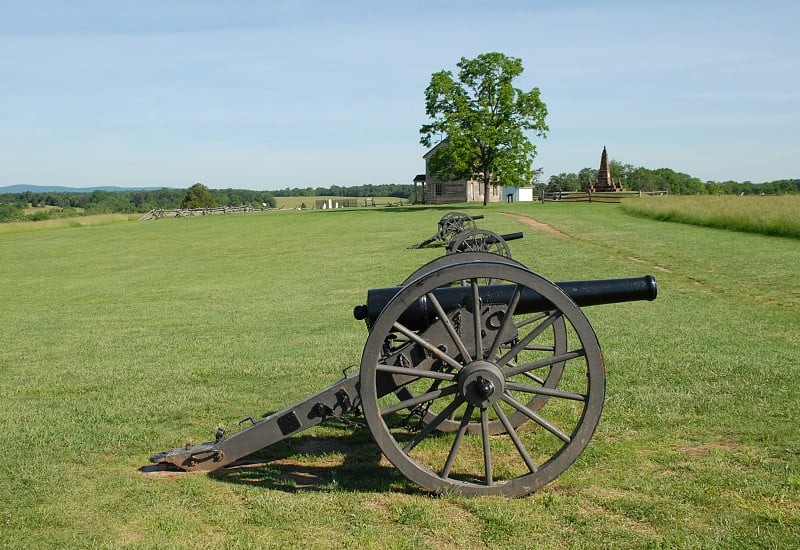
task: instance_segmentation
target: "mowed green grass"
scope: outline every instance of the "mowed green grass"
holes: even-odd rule
[[[0,233],[0,408],[4,439],[0,456],[0,524],[3,547],[208,548],[290,547],[347,548],[675,548],[786,548],[800,546],[800,438],[797,377],[800,342],[800,288],[796,280],[800,249],[796,240],[661,222],[628,216],[616,205],[502,204],[485,209],[460,204],[456,209],[486,216],[478,225],[500,233],[524,231],[525,239],[510,242],[514,257],[554,281],[656,274],[660,288],[657,301],[593,307],[586,310],[603,346],[608,375],[606,408],[592,443],[568,471],[540,492],[518,499],[437,496],[421,491],[385,463],[366,431],[335,425],[308,431],[261,454],[267,465],[222,475],[142,473],[151,453],[212,438],[218,424],[234,432],[240,419],[275,411],[339,379],[343,367],[358,362],[367,331],[350,313],[372,287],[396,285],[423,263],[444,253],[442,248],[407,249],[435,232],[438,219],[452,208],[409,208],[304,212],[290,211]],[[564,232],[564,237],[531,228],[502,211],[534,218]]]

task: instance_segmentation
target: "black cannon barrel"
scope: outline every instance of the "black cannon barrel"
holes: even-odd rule
[[[509,241],[513,240],[522,239],[524,236],[523,232],[517,232],[513,233],[507,234],[502,234],[501,236],[504,240]]]
[[[656,279],[651,275],[641,277],[561,282],[554,283],[581,307],[641,300],[654,300],[657,295]],[[359,320],[366,320],[367,325],[371,327],[387,304],[404,287],[388,287],[368,290],[367,304],[354,308],[354,317]],[[413,330],[420,330],[430,325],[437,317],[435,309],[426,297],[422,297],[409,306],[398,321]],[[471,288],[465,286],[436,288],[433,293],[445,311],[467,304],[471,301]],[[531,289],[524,289],[515,312],[523,314],[545,311],[552,306],[550,301]],[[485,303],[510,303],[517,285],[483,285],[479,290],[481,300]]]
[[[508,241],[520,239],[524,237],[523,232],[517,232],[513,233],[495,236],[488,234],[481,238],[474,238],[465,240],[458,245],[459,250],[463,250],[468,248],[472,248],[482,243],[488,244],[492,244],[499,242],[498,237],[504,241]],[[451,250],[456,246],[457,240],[455,239],[450,242],[448,246]]]

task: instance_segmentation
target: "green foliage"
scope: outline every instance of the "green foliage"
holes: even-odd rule
[[[122,194],[118,193],[101,190],[96,190],[91,193],[87,204],[85,208],[88,214],[129,213],[135,212],[134,206],[127,197]]]
[[[12,203],[6,203],[0,202],[0,223],[5,222],[20,221],[25,219],[23,208],[20,205]]]
[[[181,203],[181,208],[211,208],[217,206],[215,199],[206,186],[200,183],[196,183],[188,189],[186,196]]]
[[[257,191],[227,188],[219,190],[211,189],[210,192],[217,205],[234,206],[249,205],[256,207],[266,206],[272,208],[276,208],[276,203],[275,198],[272,193],[264,191]]]
[[[571,191],[576,191],[583,189],[581,181],[577,173],[561,173],[560,174],[551,176],[546,189],[548,192]]]
[[[462,57],[457,65],[459,72],[457,82],[450,71],[444,70],[433,74],[429,85],[425,91],[427,116],[433,121],[420,127],[421,143],[428,147],[438,143],[442,144],[429,159],[430,169],[440,179],[481,179],[484,189],[484,205],[488,204],[490,185],[522,186],[530,183],[534,175],[532,164],[537,150],[525,133],[532,131],[539,137],[545,137],[548,128],[545,122],[547,111],[538,87],[526,92],[513,86],[513,82],[524,70],[520,59],[493,52],[482,54],[471,60]]]
[[[368,184],[359,186],[343,187],[335,185],[330,187],[304,188],[287,188],[271,192],[277,197],[311,197],[315,196],[319,197],[323,196],[338,197],[386,197],[409,198],[413,192],[414,186],[410,184],[391,184],[377,185]]]
[[[162,189],[160,190],[128,191],[112,191],[96,190],[90,193],[54,192],[37,193],[29,191],[21,193],[0,195],[0,221],[15,221],[21,219],[38,221],[66,217],[119,213],[140,213],[147,212],[155,208],[174,209],[179,207],[188,192],[178,189]],[[236,206],[247,204],[257,207],[266,206],[274,208],[277,204],[271,192],[234,189],[209,190],[217,205]],[[28,205],[35,208],[56,207],[19,218],[19,212]]]
[[[710,181],[704,183],[699,178],[667,168],[651,169],[624,164],[615,160],[609,162],[612,180],[621,182],[625,189],[631,191],[656,191],[665,190],[674,195],[716,195],[720,194],[771,195],[778,195],[800,193],[800,179],[782,180],[757,184],[750,182],[736,182],[730,181],[721,183]],[[566,191],[576,191],[586,189],[590,183],[595,183],[597,179],[597,169],[584,168],[578,173],[562,173],[551,176],[546,187],[547,192]]]

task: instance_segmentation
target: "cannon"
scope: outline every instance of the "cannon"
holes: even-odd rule
[[[552,283],[511,258],[480,252],[467,252],[435,259],[418,270],[398,286],[368,290],[366,303],[354,308],[354,317],[365,322],[368,332],[359,369],[326,388],[229,436],[219,429],[215,441],[152,454],[151,462],[188,471],[213,471],[326,420],[361,411],[372,436],[385,457],[410,480],[431,491],[478,495],[496,494],[513,497],[525,495],[549,483],[571,466],[589,443],[599,421],[604,402],[605,376],[603,357],[597,336],[580,307],[657,298],[656,280],[650,275],[634,278]]]
[[[468,229],[460,233],[447,244],[447,254],[461,253],[466,251],[481,252],[488,252],[508,257],[512,256],[507,242],[513,240],[524,238],[523,232],[519,232],[501,235],[485,229],[473,228],[475,229]]]
[[[483,215],[470,216],[459,212],[451,212],[446,214],[439,220],[437,233],[420,243],[408,247],[412,249],[422,248],[438,240],[443,242],[448,243],[459,234],[468,229],[473,229],[476,227],[475,220],[484,219]]]

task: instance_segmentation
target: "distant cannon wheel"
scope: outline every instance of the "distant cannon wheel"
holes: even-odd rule
[[[473,218],[468,215],[458,212],[450,212],[441,218],[439,222],[439,237],[447,244],[460,233],[468,229],[473,229],[477,226]]]
[[[417,269],[404,280],[399,286],[405,286],[414,280],[426,274],[446,266],[452,265],[456,263],[463,263],[487,261],[492,262],[503,261],[524,269],[529,269],[521,263],[509,257],[499,257],[494,254],[490,254],[483,252],[475,252],[469,251],[460,254],[456,257],[446,255],[435,258]]]
[[[362,407],[372,434],[385,456],[409,479],[433,491],[454,491],[469,495],[498,494],[517,497],[540,488],[565,471],[586,447],[598,423],[604,400],[605,377],[602,356],[594,331],[580,308],[557,286],[538,275],[505,261],[452,264],[429,272],[402,289],[385,308],[372,327],[363,352],[360,375]],[[422,298],[449,320],[418,330],[409,329],[399,319]],[[464,291],[465,299],[445,311],[433,291],[449,283],[457,286],[466,280],[471,284]],[[416,405],[438,414],[413,427],[402,421],[402,413]],[[526,312],[525,295],[532,292],[543,296],[553,307],[545,312]],[[555,352],[551,327],[561,319],[565,323],[567,348]],[[494,294],[477,283],[486,278],[512,286],[509,292]],[[547,382],[541,373],[555,364],[563,370],[555,385]],[[400,381],[412,397],[404,398],[391,384]],[[446,422],[456,423],[458,429],[444,433],[439,429]],[[509,418],[520,412],[526,420],[517,426]],[[492,435],[491,424],[502,424],[504,433]],[[532,395],[537,405],[526,404]]]
[[[468,252],[486,252],[506,257],[511,257],[510,249],[504,238],[500,235],[488,230],[475,228],[463,231],[450,241],[447,253],[450,254]]]

